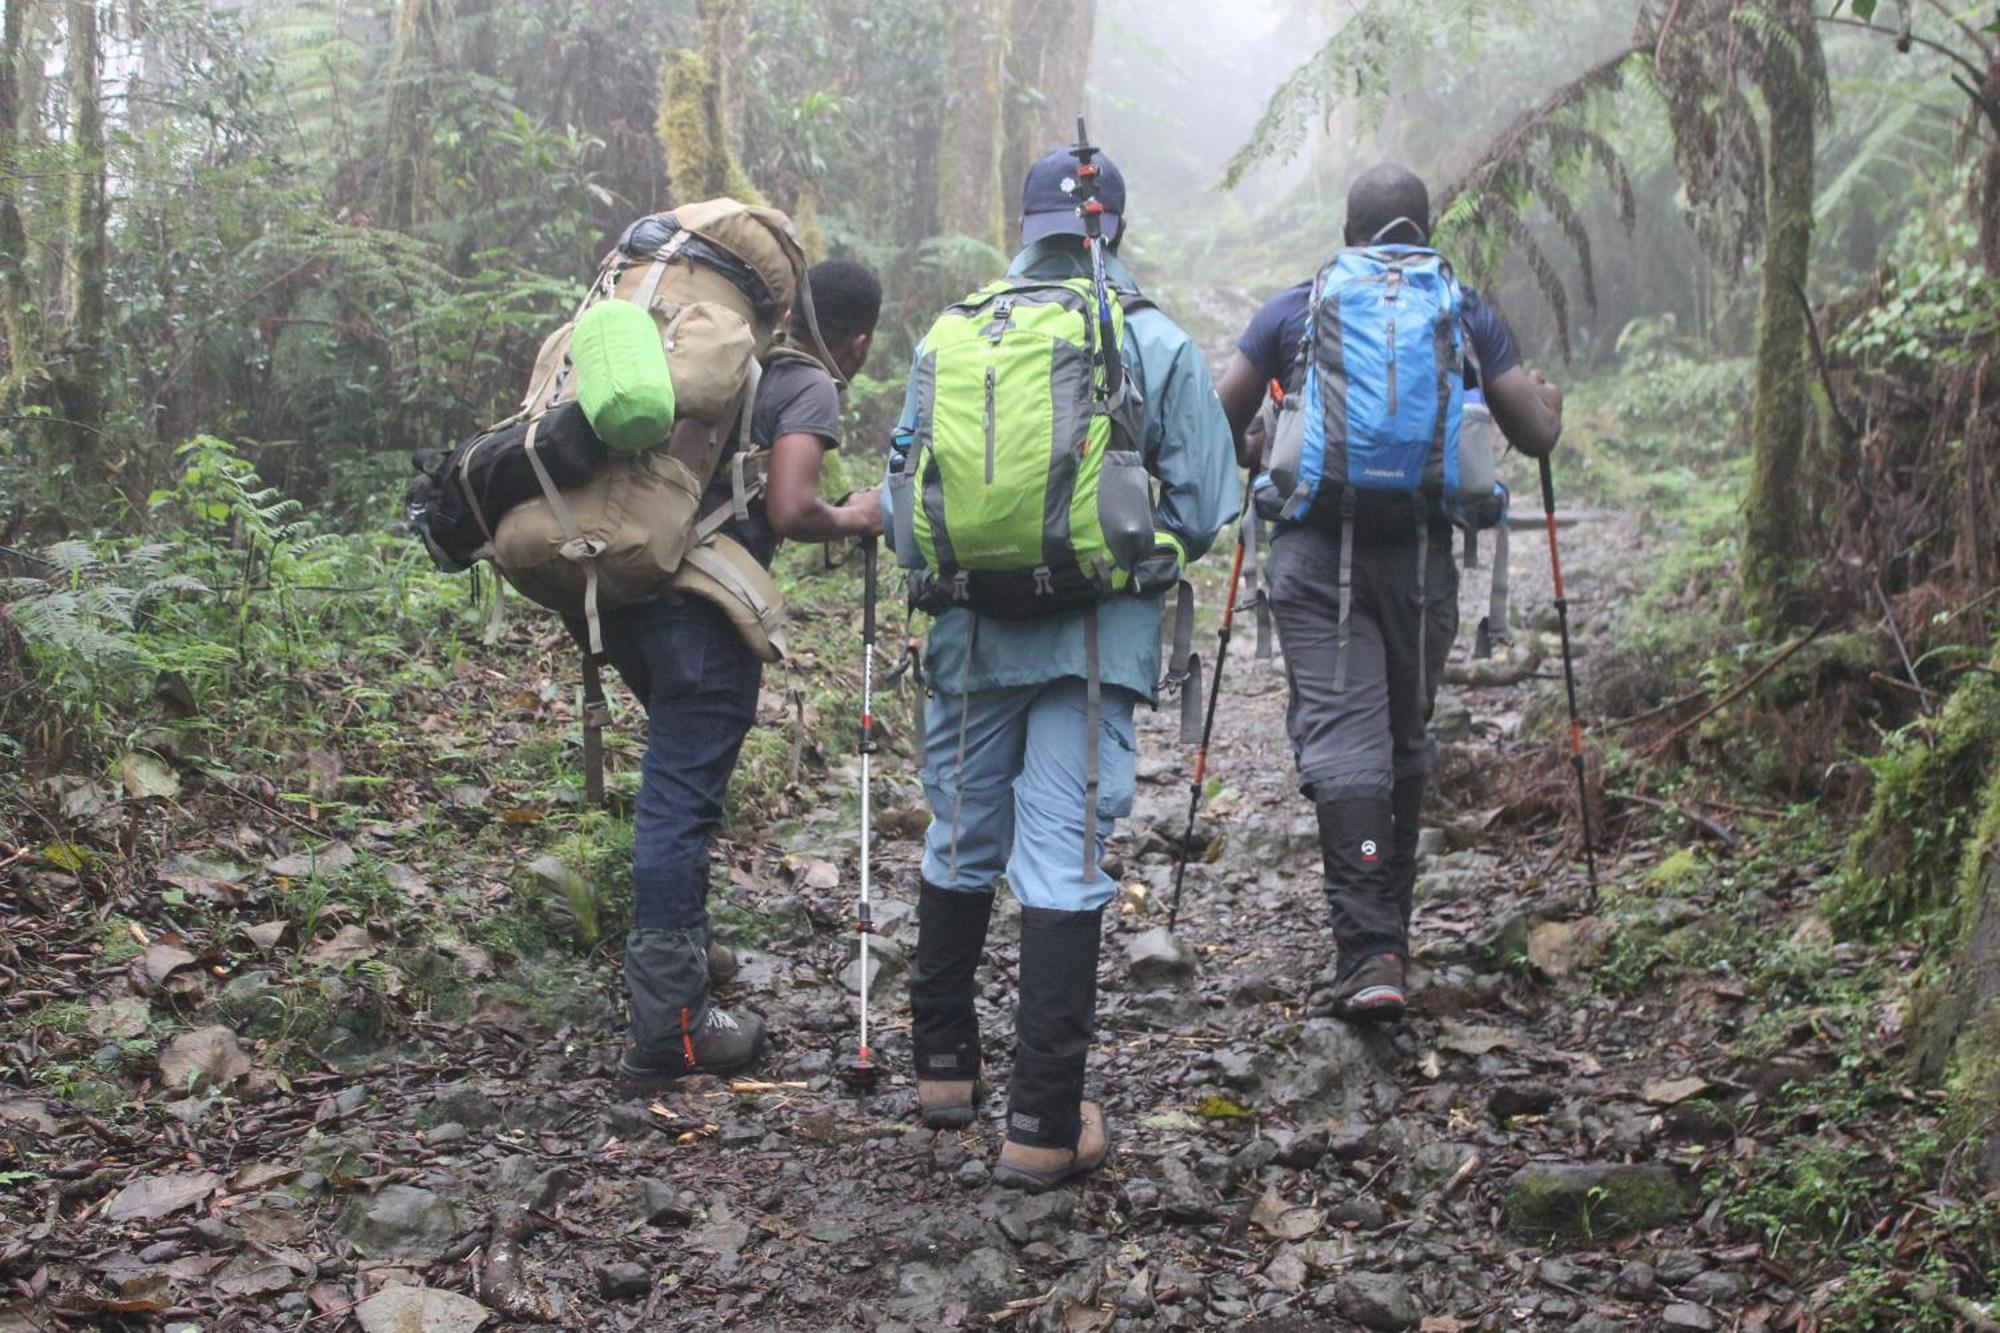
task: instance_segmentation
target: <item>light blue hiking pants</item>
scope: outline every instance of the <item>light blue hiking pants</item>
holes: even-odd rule
[[[1087,783],[1086,682],[1069,678],[1037,684],[982,690],[963,696],[940,689],[927,706],[924,783],[932,812],[921,873],[928,882],[946,890],[991,893],[1002,873],[1023,906],[1065,911],[1091,911],[1111,901],[1116,885],[1099,867],[1084,875],[1084,812]],[[1135,788],[1134,693],[1108,684],[1102,689],[1097,832],[1099,853],[1116,820],[1132,812]],[[963,720],[964,768],[958,763]]]

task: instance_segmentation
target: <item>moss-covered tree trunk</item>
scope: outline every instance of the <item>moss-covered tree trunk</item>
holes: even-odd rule
[[[17,180],[12,164],[25,137],[19,71],[26,52],[26,0],[0,0],[4,5],[4,21],[0,23],[0,335],[7,340],[2,401],[12,397],[35,360],[37,335],[32,322],[32,299],[26,231],[20,208]]]
[[[99,424],[103,414],[107,302],[108,218],[104,124],[100,88],[99,22],[95,0],[67,0],[65,11],[67,53],[64,68],[65,93],[69,104],[70,170],[65,198],[65,241],[63,269],[63,335],[51,378],[61,413],[70,430],[80,477],[89,481],[98,462]]]
[[[1014,0],[1007,59],[1008,103],[1007,143],[1001,175],[1003,211],[1010,224],[1018,222],[1018,186],[1032,162],[1049,149],[1072,141],[1076,117],[1085,112],[1086,89],[1093,52],[1096,17],[1096,0]]]
[[[1989,110],[2000,106],[2000,54],[1996,54],[1989,62],[1982,88],[1982,94],[1989,119],[1993,121],[1975,187],[1979,221],[1981,254],[1989,273],[2000,274],[2000,116]]]
[[[1805,490],[1798,476],[1808,431],[1805,284],[1809,273],[1815,182],[1814,158],[1819,94],[1805,70],[1819,66],[1816,29],[1810,0],[1785,0],[1780,12],[1798,52],[1772,52],[1760,81],[1768,114],[1766,222],[1752,404],[1752,473],[1746,505],[1741,583],[1746,603],[1760,617],[1782,616],[1807,549]]]
[[[698,0],[697,7],[704,59],[712,79],[721,140],[731,158],[740,162],[744,155],[746,76],[749,59],[750,17],[748,0]]]
[[[393,229],[408,230],[424,219],[427,174],[432,130],[427,84],[437,62],[440,16],[436,0],[401,0],[395,12],[387,77],[388,87],[384,173],[384,222]]]
[[[1001,177],[1005,140],[1005,49],[1010,0],[960,0],[951,10],[951,76],[941,138],[938,178],[940,227],[945,233],[972,237],[1005,249],[1003,195]]]
[[[1972,831],[1962,854],[1948,918],[1957,928],[1950,971],[1922,1007],[1923,1016],[1917,1035],[1918,1073],[1928,1079],[1942,1079],[1949,1096],[1956,1130],[1979,1144],[1983,1174],[1989,1186],[2000,1186],[2000,745],[1993,745],[1984,756],[1988,777],[1976,803],[1966,811]],[[1991,689],[1981,695],[1991,701]],[[1950,812],[1938,812],[1939,822]]]

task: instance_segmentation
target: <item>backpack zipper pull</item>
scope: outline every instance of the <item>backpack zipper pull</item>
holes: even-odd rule
[[[1387,348],[1388,352],[1387,373],[1387,411],[1390,418],[1397,414],[1398,398],[1397,373],[1397,346],[1396,321],[1392,314],[1387,323]]]
[[[986,369],[984,382],[985,394],[984,417],[985,441],[985,482],[990,486],[995,481],[997,367],[990,365]]]

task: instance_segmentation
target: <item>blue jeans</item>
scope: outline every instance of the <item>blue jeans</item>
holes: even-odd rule
[[[1112,900],[1116,886],[1100,867],[1088,881],[1083,876],[1083,812],[1086,787],[1086,700],[1083,680],[1068,678],[1040,684],[982,690],[962,696],[940,689],[927,708],[924,783],[932,812],[922,870],[927,882],[946,890],[990,893],[1003,871],[1015,896],[1025,906],[1065,911],[1092,911]],[[1098,816],[1099,852],[1114,823],[1133,809],[1136,763],[1133,712],[1137,696],[1119,687],[1105,686],[1102,699]],[[961,717],[966,721],[964,771],[957,765]]]
[[[679,603],[656,602],[603,615],[606,657],[648,710],[648,736],[634,826],[634,890],[636,927],[643,930],[685,931],[706,928],[711,838],[723,820],[726,792],[744,740],[755,721],[763,665],[717,608],[692,596]]]

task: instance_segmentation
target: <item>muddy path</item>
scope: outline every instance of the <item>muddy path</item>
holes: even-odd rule
[[[832,1076],[856,1023],[851,905],[857,821],[838,757],[822,803],[729,847],[720,914],[745,963],[725,998],[765,1014],[776,1049],[752,1080],[698,1079],[657,1100],[623,1097],[603,1075],[615,1042],[615,970],[608,959],[535,983],[574,991],[554,1009],[487,997],[468,1022],[399,1018],[368,1057],[289,1076],[239,1070],[229,1008],[207,1010],[211,1047],[180,1051],[230,1090],[205,1089],[199,1073],[100,1115],[58,1087],[0,1088],[0,1139],[34,1170],[0,1178],[0,1330],[131,1326],[175,1329],[1174,1328],[1751,1328],[1778,1317],[1795,1295],[1753,1247],[1729,1246],[1688,1171],[1728,1129],[1693,1071],[1717,1041],[1678,999],[1602,995],[1592,984],[1605,933],[1576,867],[1567,770],[1551,752],[1559,664],[1534,630],[1501,664],[1474,664],[1469,650],[1487,590],[1485,569],[1466,574],[1453,680],[1444,695],[1438,726],[1448,748],[1433,804],[1416,920],[1416,1016],[1398,1032],[1371,1035],[1307,1013],[1306,996],[1330,959],[1311,810],[1297,794],[1283,728],[1282,665],[1257,658],[1254,620],[1245,616],[1232,654],[1202,830],[1211,854],[1191,869],[1177,945],[1160,934],[1188,788],[1171,708],[1143,715],[1139,805],[1111,849],[1124,888],[1108,923],[1090,1087],[1106,1103],[1117,1146],[1110,1165],[1077,1187],[1031,1199],[989,1185],[1004,1093],[962,1134],[916,1126],[901,972],[912,947],[920,791],[906,761],[884,764],[875,1010],[884,1081],[858,1098]],[[1563,533],[1586,667],[1661,545],[1631,517],[1592,514]],[[1018,913],[1003,893],[982,977],[988,1072],[1005,1088]],[[1512,584],[1523,621],[1551,629],[1546,550],[1531,528],[1515,534]],[[169,959],[134,1004],[166,1004],[189,973]],[[1633,871],[1607,846],[1606,878]]]

